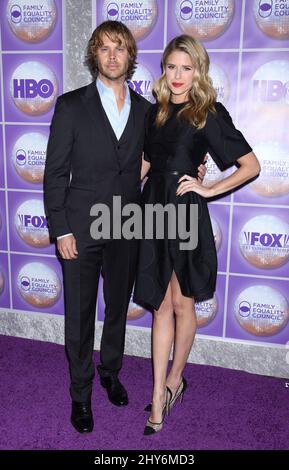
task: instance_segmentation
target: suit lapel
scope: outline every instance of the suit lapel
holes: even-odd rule
[[[144,118],[143,114],[142,109],[140,111],[140,106],[141,104],[140,99],[136,93],[132,91],[130,87],[129,87],[131,102],[131,108],[129,118],[125,129],[120,139],[120,144],[124,140],[129,139],[128,150],[127,148],[126,156],[121,163],[122,169],[126,165],[130,157],[135,157],[133,150],[136,145],[140,135],[141,126],[144,126]]]

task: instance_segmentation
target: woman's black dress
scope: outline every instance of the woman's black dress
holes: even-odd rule
[[[177,114],[185,103],[177,104],[170,103],[170,113],[169,118],[163,126],[156,128],[155,121],[157,110],[157,104],[153,105],[148,112],[146,120],[145,159],[151,163],[151,168],[142,193],[143,214],[145,204],[174,204],[177,210],[178,204],[198,204],[198,243],[196,248],[191,250],[179,250],[179,239],[173,240],[169,239],[167,235],[162,239],[142,239],[140,243],[139,259],[133,300],[137,303],[144,304],[158,310],[164,297],[174,269],[183,295],[194,298],[196,302],[212,298],[215,290],[217,271],[217,258],[214,239],[206,199],[196,193],[191,191],[181,196],[176,195],[179,177],[186,174],[197,177],[197,169],[208,151],[221,170],[230,166],[239,158],[252,150],[240,131],[236,129],[228,112],[221,103],[216,103],[217,115],[209,112],[205,127],[199,130],[188,123],[177,118]]]

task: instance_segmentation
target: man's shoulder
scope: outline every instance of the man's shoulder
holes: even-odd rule
[[[136,92],[132,89],[130,88],[131,93],[134,98],[135,96],[135,98],[140,105],[144,108],[145,112],[152,106],[152,103],[142,96]]]
[[[80,97],[84,95],[86,93],[87,89],[90,85],[87,85],[71,91],[69,91],[64,93],[58,97],[59,101],[64,101],[67,103],[71,104],[78,101]]]

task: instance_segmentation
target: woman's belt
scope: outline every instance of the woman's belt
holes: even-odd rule
[[[156,175],[167,174],[175,176],[179,176],[188,175],[193,177],[197,177],[197,168],[195,171],[189,170],[174,170],[164,169],[162,170],[151,170],[150,173],[152,175]]]

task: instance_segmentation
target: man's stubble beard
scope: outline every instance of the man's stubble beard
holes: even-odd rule
[[[126,79],[126,73],[123,73],[119,75],[115,76],[111,76],[111,75],[106,73],[100,72],[102,76],[111,81],[118,81],[122,79],[125,83]]]
[[[120,71],[116,70],[115,72],[111,72],[108,70],[101,68],[103,67],[98,67],[99,73],[104,77],[109,80],[114,81],[118,81],[121,79],[125,82],[127,78],[127,73],[129,64],[125,64],[127,65]]]

